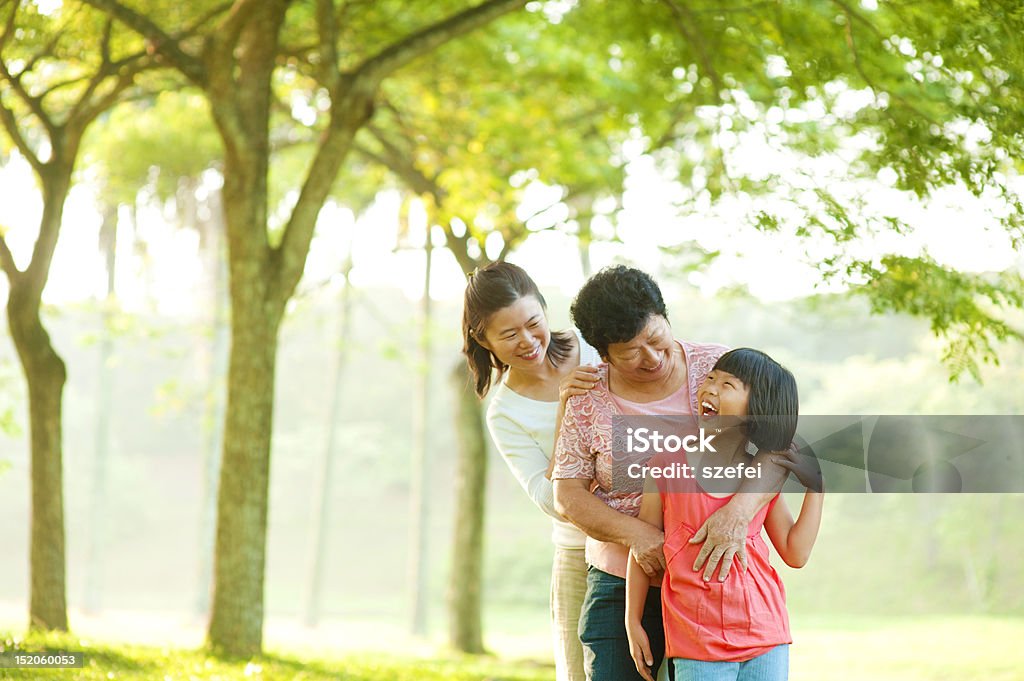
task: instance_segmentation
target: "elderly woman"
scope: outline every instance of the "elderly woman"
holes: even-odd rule
[[[640,490],[617,488],[612,482],[612,418],[619,415],[697,415],[697,389],[719,357],[726,351],[725,346],[681,341],[674,338],[660,289],[652,277],[636,269],[619,266],[600,271],[582,287],[571,308],[572,320],[587,343],[595,348],[604,362],[598,366],[598,382],[591,391],[569,398],[556,447],[553,476],[555,509],[586,533],[587,587],[579,629],[588,681],[626,681],[641,678],[632,662],[625,626],[625,577],[628,556],[631,552],[645,572],[652,576],[665,568],[662,531],[638,519]],[[756,512],[775,495],[762,491],[735,495],[727,505],[708,518],[691,541],[695,543],[706,539],[693,570],[705,569],[705,579],[710,579],[721,561],[719,578],[725,580],[735,556],[744,564],[746,528]],[[649,590],[642,626],[648,632],[657,670],[664,652],[659,589]],[[786,471],[760,452],[755,460],[765,470],[758,488],[781,487]]]

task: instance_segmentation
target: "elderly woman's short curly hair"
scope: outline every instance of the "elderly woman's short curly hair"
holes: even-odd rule
[[[572,304],[570,311],[573,322],[587,343],[594,347],[603,358],[607,358],[609,344],[629,341],[639,334],[646,325],[651,315],[659,315],[667,319],[666,307],[659,287],[652,277],[641,270],[620,265],[603,269],[588,280],[580,290]]]

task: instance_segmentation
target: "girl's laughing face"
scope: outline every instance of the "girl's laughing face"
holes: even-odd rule
[[[750,390],[741,380],[731,373],[719,370],[712,370],[698,389],[698,412],[701,420],[709,420],[722,416],[745,417],[747,413]]]

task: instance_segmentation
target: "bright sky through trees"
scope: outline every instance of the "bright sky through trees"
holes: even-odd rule
[[[639,156],[631,163],[629,184],[618,219],[621,243],[595,241],[591,251],[595,269],[622,258],[652,270],[661,262],[659,247],[695,239],[704,249],[721,251],[721,256],[704,271],[690,275],[690,281],[709,294],[723,287],[744,285],[764,300],[784,299],[840,288],[837,284],[822,284],[821,273],[808,263],[816,256],[815,246],[785,233],[762,233],[748,224],[753,204],[749,198],[725,196],[714,208],[698,204],[693,216],[679,217],[674,204],[689,200],[681,185],[661,178],[651,157]],[[871,191],[871,206],[881,213],[898,214],[916,229],[908,236],[886,233],[860,245],[863,254],[900,253],[911,255],[925,247],[937,261],[968,271],[1002,270],[1013,266],[1015,257],[1008,236],[991,215],[994,201],[976,198],[960,187],[939,192],[926,206],[897,191],[844,183],[844,192]],[[329,204],[321,215],[314,248],[306,269],[306,284],[326,281],[337,271],[351,240],[354,251],[353,283],[358,287],[397,286],[411,298],[418,297],[422,279],[422,255],[411,247],[422,243],[424,217],[420,211],[411,214],[412,238],[405,248],[395,250],[400,199],[393,193],[382,193],[375,204],[356,222],[350,210]],[[150,204],[139,211],[140,226],[148,243],[148,256],[142,257],[126,239],[121,241],[119,262],[124,269],[119,297],[128,310],[146,305],[134,283],[143,274],[153,286],[153,297],[162,313],[185,314],[192,306],[193,287],[200,276],[197,232],[177,229]],[[105,277],[96,244],[100,220],[87,183],[73,188],[45,299],[54,305],[98,296]],[[9,227],[8,240],[17,259],[27,258],[42,205],[27,164],[15,155],[0,171],[0,223]],[[538,281],[572,295],[583,280],[573,239],[558,230],[536,232],[511,257],[527,264]],[[465,280],[450,254],[442,249],[437,255],[431,295],[438,299],[458,299]],[[557,189],[537,184],[528,190],[520,214],[524,218],[550,202]],[[745,165],[778,164],[786,159],[768,146],[751,146],[741,157]],[[819,181],[842,171],[836,159],[819,159],[808,175]],[[560,217],[557,208],[533,219],[539,230]],[[607,237],[614,231],[607,217],[595,221],[595,234]],[[775,201],[773,210],[784,211],[786,207]]]

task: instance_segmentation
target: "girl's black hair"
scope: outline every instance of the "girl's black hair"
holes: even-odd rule
[[[522,297],[533,295],[546,312],[546,302],[535,283],[522,268],[508,262],[494,262],[471,274],[465,291],[462,330],[464,343],[463,350],[474,379],[476,393],[481,398],[485,396],[494,380],[499,380],[508,368],[489,350],[478,342],[483,337],[487,322],[494,313],[514,303]],[[551,339],[546,352],[546,360],[556,367],[572,355],[572,331],[551,332]],[[492,369],[497,370],[497,376],[492,378]]]
[[[749,388],[748,417],[745,423],[748,439],[762,450],[779,451],[787,449],[793,440],[797,427],[799,404],[797,385],[792,373],[765,353],[751,348],[738,348],[725,353],[718,360],[712,370],[724,371],[735,376]]]
[[[632,339],[644,329],[651,315],[659,315],[667,319],[667,310],[659,287],[651,276],[640,270],[620,265],[603,269],[588,280],[578,293],[570,309],[572,320],[586,342],[596,349],[602,358],[607,358],[608,346],[613,343],[625,342]]]

